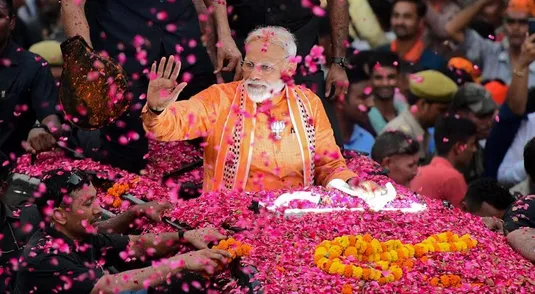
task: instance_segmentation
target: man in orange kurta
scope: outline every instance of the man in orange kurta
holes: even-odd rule
[[[168,61],[162,59],[158,67],[153,64],[146,105],[142,111],[142,119],[147,132],[162,141],[186,140],[205,137],[203,191],[213,191],[222,189],[246,191],[270,190],[318,185],[326,186],[333,180],[338,179],[347,182],[357,175],[348,169],[333,136],[333,132],[320,100],[311,90],[283,82],[283,77],[290,77],[296,69],[296,46],[293,36],[281,27],[266,27],[252,32],[246,40],[247,52],[242,64],[244,79],[237,82],[214,85],[186,101],[174,102],[186,84],[175,85],[181,64],[170,57]]]

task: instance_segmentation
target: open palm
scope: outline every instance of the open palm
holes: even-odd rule
[[[175,61],[174,56],[170,56],[168,61],[164,56],[156,66],[156,62],[151,66],[150,80],[148,88],[147,98],[148,106],[152,109],[160,111],[164,109],[172,103],[177,100],[178,96],[187,84],[183,82],[177,85],[177,79],[180,72],[181,65],[180,61]]]

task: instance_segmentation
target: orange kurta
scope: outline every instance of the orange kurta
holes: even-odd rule
[[[204,151],[204,191],[211,191],[217,189],[213,186],[216,160],[220,149],[219,143],[228,144],[227,139],[221,140],[224,132],[225,121],[229,112],[237,109],[232,109],[232,102],[240,82],[214,85],[188,100],[176,102],[159,115],[153,114],[146,105],[141,113],[145,129],[159,141],[175,141],[206,137],[206,145]],[[283,91],[281,95],[256,107],[256,113],[252,114],[256,118],[255,130],[245,130],[244,136],[254,135],[251,164],[245,189],[247,191],[271,190],[285,188],[295,188],[303,185],[303,162],[301,152],[289,114],[287,98]],[[345,181],[357,175],[348,169],[333,136],[333,132],[320,99],[309,90],[305,89],[305,93],[312,112],[313,123],[316,134],[315,163],[315,183],[324,186],[334,179],[341,179]],[[271,130],[271,124],[272,120],[285,121],[286,125],[281,135],[281,140],[274,140]]]

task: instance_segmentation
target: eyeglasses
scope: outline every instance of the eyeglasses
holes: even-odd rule
[[[259,70],[261,74],[266,75],[268,75],[274,72],[276,68],[276,65],[286,60],[290,56],[288,56],[283,59],[273,64],[265,63],[256,64],[250,61],[245,60],[241,62],[241,65],[244,72],[248,73],[252,72],[255,68]]]
[[[516,23],[520,25],[528,25],[529,21],[528,19],[521,19],[509,18],[509,17],[505,19],[505,21],[506,23],[511,25]]]

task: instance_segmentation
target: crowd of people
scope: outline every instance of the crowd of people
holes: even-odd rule
[[[535,23],[531,32],[531,18],[535,16],[535,3],[531,0],[407,0],[289,1],[194,0],[190,1],[0,0],[0,171],[2,182],[13,178],[11,170],[22,153],[42,153],[64,143],[91,159],[138,174],[146,168],[149,138],[161,141],[189,141],[204,147],[204,172],[203,191],[228,190],[256,191],[319,185],[354,189],[368,202],[379,187],[373,182],[359,183],[357,174],[347,168],[342,151],[358,151],[379,163],[394,182],[426,197],[442,200],[467,212],[483,217],[489,228],[504,233],[512,247],[528,259],[535,262],[535,225],[534,198],[535,154]],[[170,235],[127,236],[125,226],[138,217],[161,213],[162,205],[153,202],[111,222],[97,224],[98,235],[86,234],[87,226],[80,223],[97,221],[100,208],[89,176],[60,170],[44,178],[47,202],[37,203],[41,211],[48,206],[47,227],[30,237],[24,250],[7,219],[14,216],[2,210],[2,231],[14,238],[13,248],[3,250],[1,268],[19,253],[25,258],[24,268],[0,285],[19,293],[48,290],[65,283],[49,267],[53,262],[72,277],[85,276],[65,291],[88,293],[141,290],[165,284],[165,275],[186,271],[210,270],[227,257],[227,252],[207,249],[206,235],[216,241],[225,238],[216,231],[193,231]],[[77,36],[102,57],[115,59],[128,78],[129,109],[112,123],[95,130],[78,129],[61,110],[58,88],[67,84],[65,70],[61,43]],[[138,259],[156,242],[153,258],[167,254],[185,240],[200,250],[178,256],[163,267],[138,269],[111,275],[85,265],[87,261],[103,259],[103,263],[120,264],[117,254],[129,248]],[[69,247],[82,240],[96,248],[89,254],[73,255],[42,245],[51,238],[61,238]],[[121,282],[127,275],[152,281],[147,285]],[[107,255],[99,250],[112,247]]]

